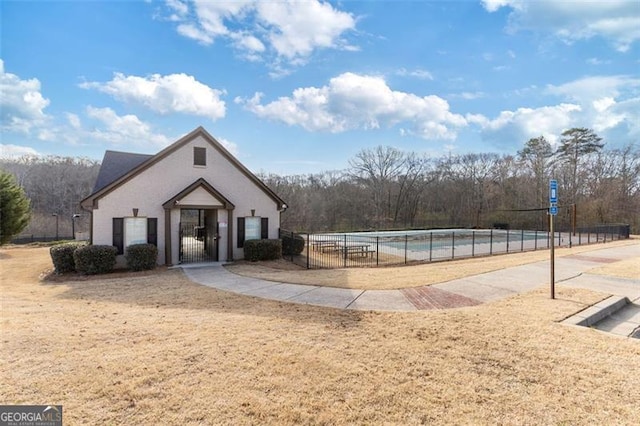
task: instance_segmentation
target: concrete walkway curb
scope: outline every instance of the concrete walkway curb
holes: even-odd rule
[[[529,291],[548,284],[549,278],[548,260],[480,274],[437,284],[413,288],[393,290],[371,290],[338,288],[267,281],[233,274],[218,264],[180,266],[191,281],[214,288],[239,294],[286,302],[306,304],[342,309],[388,311],[413,311],[431,309],[444,309],[471,306],[504,298]],[[602,302],[584,311],[578,322],[594,323],[608,316],[625,298],[633,302],[640,301],[640,279],[624,279],[585,273],[589,270],[615,261],[640,257],[640,242],[631,245],[618,247],[606,247],[577,255],[566,256],[556,259],[556,281],[564,286],[585,288],[617,296],[606,303]]]
[[[611,296],[606,299],[585,309],[562,321],[563,324],[575,325],[589,327],[608,317],[612,314],[620,310],[630,302],[627,297],[615,296]]]

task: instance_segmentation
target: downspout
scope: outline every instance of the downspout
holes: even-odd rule
[[[171,220],[171,209],[165,208],[165,220],[164,218],[165,225],[164,229],[165,235],[165,264],[168,266],[173,266],[172,257]]]
[[[234,217],[233,216],[233,209],[227,209],[228,213],[228,225],[227,230],[228,234],[227,243],[227,261],[233,261],[233,239],[234,235],[233,228]]]

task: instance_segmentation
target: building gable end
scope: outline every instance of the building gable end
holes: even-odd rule
[[[201,136],[227,160],[231,164],[243,174],[275,202],[279,211],[286,209],[286,205],[282,199],[269,188],[256,176],[251,172],[236,159],[214,138],[205,129],[200,126],[160,152],[147,160],[116,180],[100,189],[81,201],[81,206],[86,210],[91,210],[97,207],[98,200],[169,155],[199,136]]]
[[[187,197],[200,189],[204,189],[211,197],[215,204],[211,204],[211,206],[220,206],[227,210],[231,210],[235,208],[234,204],[232,203],[203,178],[202,177],[181,191],[169,200],[163,203],[163,208],[167,209],[183,207],[189,207],[190,205],[183,202]]]

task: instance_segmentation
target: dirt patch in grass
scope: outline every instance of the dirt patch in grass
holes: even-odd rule
[[[415,287],[448,281],[468,276],[549,259],[549,250],[536,251],[493,256],[397,267],[335,269],[323,270],[308,270],[290,263],[286,271],[279,267],[287,262],[283,260],[276,263],[250,262],[243,262],[226,266],[229,271],[240,275],[279,282],[347,288],[377,290]],[[556,256],[561,257],[611,247],[637,244],[638,240],[624,240],[611,243],[556,249]]]
[[[591,274],[598,274],[633,279],[640,279],[640,259],[629,259],[617,262],[604,266],[593,269],[588,272]]]
[[[618,339],[588,328],[563,326],[556,322],[603,298],[601,294],[559,286],[556,301],[541,291],[520,295],[494,303],[454,310],[405,313],[354,312],[263,300],[223,292],[189,282],[178,269],[156,274],[49,283],[38,280],[38,275],[51,265],[47,249],[12,249],[1,253],[2,344],[0,348],[0,393],[2,404],[63,404],[66,424],[384,424],[638,424],[640,420],[640,346],[635,339]]]

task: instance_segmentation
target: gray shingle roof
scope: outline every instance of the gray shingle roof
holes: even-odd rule
[[[108,185],[143,163],[154,156],[153,155],[129,153],[127,152],[112,151],[106,150],[93,191],[95,193]]]

